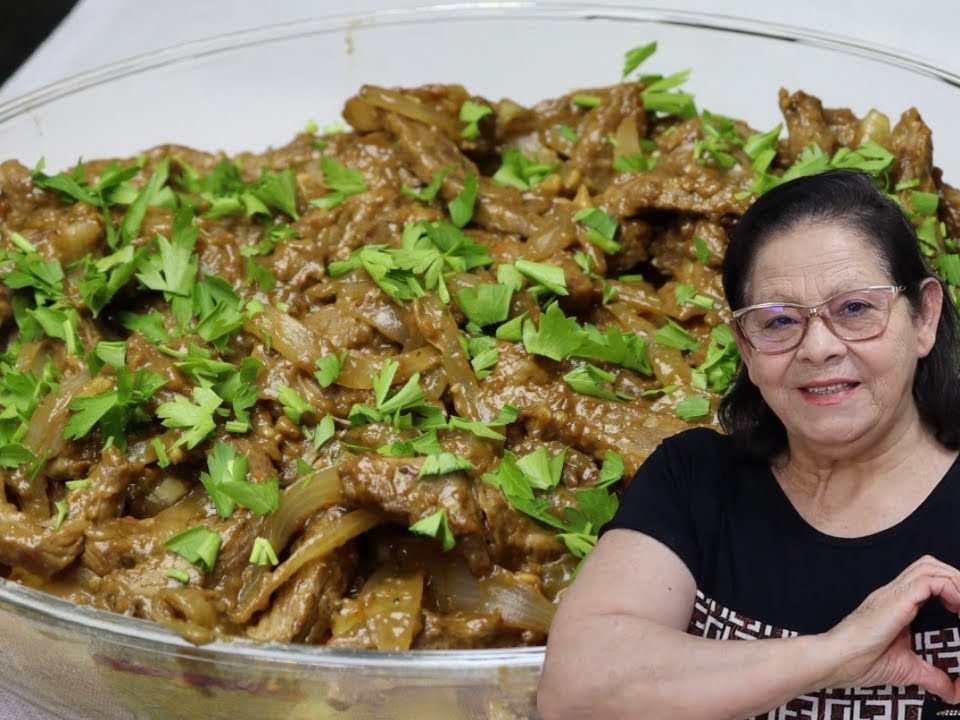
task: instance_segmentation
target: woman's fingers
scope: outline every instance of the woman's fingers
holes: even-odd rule
[[[956,686],[954,680],[945,672],[927,662],[917,655],[912,654],[913,667],[910,668],[908,684],[915,684],[936,695],[948,702],[954,702],[958,699]]]
[[[870,594],[861,605],[832,631],[838,650],[847,656],[834,677],[845,686],[888,684],[914,684],[919,685],[951,702],[960,698],[960,692],[948,674],[926,662],[913,651],[909,627],[922,605],[935,595],[950,612],[960,613],[960,571],[931,557],[923,557],[908,567],[891,582]]]
[[[915,574],[897,586],[902,594],[907,597],[915,604],[922,603],[934,595],[938,596],[945,607],[955,614],[960,613],[960,572],[948,575],[938,572],[927,574]]]

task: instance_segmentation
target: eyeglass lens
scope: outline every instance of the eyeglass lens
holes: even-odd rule
[[[831,298],[818,312],[833,332],[842,339],[852,341],[868,339],[881,333],[885,328],[889,315],[891,295],[883,290],[869,289],[848,292]],[[783,305],[752,309],[740,317],[740,325],[747,337],[758,350],[785,350],[799,344],[811,312],[810,307]]]

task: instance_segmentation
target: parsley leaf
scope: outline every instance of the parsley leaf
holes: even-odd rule
[[[718,393],[724,393],[735,379],[739,364],[740,356],[731,330],[728,325],[717,325],[711,331],[711,338],[704,362],[691,372],[691,383],[693,387]]]
[[[577,106],[590,109],[595,108],[601,105],[603,101],[601,97],[594,95],[582,93],[576,93],[572,99],[572,103]]]
[[[461,191],[448,205],[448,209],[452,222],[460,229],[470,222],[473,215],[477,195],[478,185],[478,181],[477,176],[472,173],[468,173],[464,178]]]
[[[11,239],[23,241],[21,247],[30,248],[27,252],[8,251],[3,258],[13,260],[14,269],[2,275],[2,282],[13,290],[31,288],[34,292],[34,301],[36,305],[41,306],[62,300],[66,297],[63,285],[64,273],[58,260],[45,261],[25,239],[17,233],[13,233]]]
[[[236,503],[233,498],[222,490],[222,485],[231,480],[238,482],[245,482],[248,470],[248,462],[245,456],[237,452],[234,445],[218,440],[207,458],[209,472],[200,473],[200,480],[214,504],[221,518],[228,518],[234,513]]]
[[[636,47],[629,50],[625,53],[622,74],[622,78],[626,78],[657,50],[657,44],[655,41],[645,45]]]
[[[710,252],[703,239],[698,236],[693,236],[694,252],[698,261],[705,265],[709,263],[711,256]]]
[[[557,135],[571,144],[575,145],[579,142],[580,137],[575,130],[568,125],[564,124],[556,126],[555,131]]]
[[[471,365],[477,378],[484,379],[491,374],[490,368],[496,365],[499,359],[499,351],[494,340],[486,336],[481,336],[472,338],[460,337],[461,344],[471,359]]]
[[[159,235],[157,239],[159,252],[144,258],[140,263],[137,277],[147,288],[164,293],[165,298],[169,302],[172,296],[190,297],[198,267],[198,259],[193,251],[198,234],[198,229],[192,225],[193,217],[189,208],[184,208],[175,218],[172,233],[172,242]]]
[[[565,374],[562,379],[572,388],[580,393],[605,399],[619,401],[625,401],[635,399],[630,395],[611,387],[616,378],[614,374],[603,370],[589,363],[585,363]]]
[[[612,363],[649,376],[653,374],[648,357],[648,350],[646,340],[635,332],[625,333],[615,326],[611,326],[604,335],[592,324],[584,324],[586,336],[579,348],[573,354],[574,356]]]
[[[692,94],[681,92],[667,92],[673,88],[683,84],[689,76],[690,69],[653,81],[639,93],[645,109],[654,112],[660,112],[671,115],[676,115],[685,120],[695,117],[697,113]]]
[[[640,153],[629,153],[616,156],[613,161],[612,165],[612,169],[618,172],[643,171],[646,172],[652,171],[656,166],[658,162],[658,158],[644,155]]]
[[[432,201],[438,193],[446,176],[455,166],[451,165],[434,172],[430,184],[420,190],[416,190],[405,185],[401,186],[401,193],[405,196],[425,202]]]
[[[663,346],[675,348],[684,351],[691,351],[695,350],[699,347],[699,343],[696,338],[689,333],[681,326],[672,320],[668,318],[667,324],[655,331],[654,336],[654,341],[658,344]]]
[[[573,220],[584,225],[587,229],[586,239],[599,247],[606,253],[611,254],[617,252],[620,248],[619,243],[614,240],[618,226],[617,220],[599,208],[582,208],[573,215]]]
[[[131,331],[138,332],[151,343],[158,344],[170,341],[170,336],[165,327],[162,316],[156,311],[152,311],[144,315],[139,315],[128,312],[121,313],[119,318],[122,326]]]
[[[321,169],[323,173],[324,183],[332,192],[322,197],[311,200],[310,204],[326,210],[332,209],[338,206],[348,197],[365,192],[369,189],[364,178],[359,172],[347,168],[331,156],[324,156],[321,160]]]
[[[530,319],[523,321],[522,334],[523,345],[528,353],[540,355],[559,361],[575,353],[582,344],[586,334],[579,326],[575,319],[566,317],[556,303],[551,303],[540,317],[539,328],[535,328]]]
[[[674,291],[675,302],[679,305],[688,304],[707,311],[713,309],[714,301],[710,297],[696,293],[695,288],[691,285],[680,283],[675,286]]]
[[[520,273],[535,283],[541,285],[554,294],[564,296],[568,295],[564,271],[559,267],[550,264],[533,262],[520,258],[515,261],[514,266]]]
[[[282,223],[275,223],[265,230],[257,244],[244,246],[240,248],[240,253],[245,257],[250,257],[266,255],[270,254],[280,242],[289,239],[297,238],[301,237],[300,233],[294,228],[289,225]]]
[[[436,430],[431,429],[411,439],[399,440],[377,449],[378,454],[395,457],[411,457],[417,455],[436,455],[444,452],[437,438]]]
[[[319,449],[323,444],[334,436],[335,432],[335,425],[333,416],[328,414],[324,416],[313,430],[305,430],[305,434],[312,442],[315,449]]]
[[[315,365],[318,369],[314,374],[320,386],[324,388],[328,387],[336,380],[340,373],[347,354],[345,350],[339,355],[331,354],[325,355],[315,360]]]
[[[165,541],[164,545],[170,550],[196,565],[204,572],[209,573],[213,571],[220,548],[221,538],[219,534],[201,525],[189,529],[173,536]]]
[[[513,291],[511,287],[492,283],[482,283],[477,285],[466,287],[456,293],[454,297],[458,305],[470,322],[474,323],[479,327],[502,322],[508,317]]]
[[[162,419],[162,424],[168,428],[185,428],[185,431],[175,445],[186,444],[188,449],[192,449],[206,438],[216,427],[213,417],[223,400],[213,390],[201,387],[195,387],[192,392],[194,403],[179,394],[172,402],[164,403],[157,408],[157,416]]]
[[[459,120],[467,124],[461,131],[461,137],[465,139],[475,139],[479,134],[479,122],[482,118],[492,114],[493,110],[489,106],[469,100],[466,100],[461,106],[459,113]]]
[[[434,454],[428,455],[421,466],[418,476],[421,477],[432,475],[439,475],[464,470],[473,470],[477,467],[467,459],[457,454],[449,452],[441,452]]]
[[[622,456],[612,450],[608,450],[605,454],[603,464],[598,475],[595,487],[604,488],[617,482],[623,477],[625,470],[625,464]]]
[[[677,404],[676,411],[677,416],[687,421],[708,415],[710,411],[710,401],[705,397],[697,395],[687,395]]]
[[[441,541],[443,552],[451,550],[455,545],[455,538],[448,521],[446,508],[442,508],[436,512],[419,520],[408,528],[411,532],[427,536]]]
[[[694,143],[694,157],[699,164],[703,165],[709,157],[718,168],[729,170],[736,164],[737,160],[731,153],[733,147],[742,145],[743,141],[731,120],[725,116],[712,114],[705,109],[701,115],[701,130],[702,138]]]
[[[271,170],[264,170],[260,178],[252,183],[249,187],[249,192],[264,204],[285,213],[295,219],[299,218],[296,207],[296,192],[297,188],[296,177],[292,169],[288,168],[279,172]]]
[[[146,184],[129,206],[121,222],[120,229],[120,239],[126,244],[138,236],[148,205],[154,204],[161,189],[166,184],[169,173],[169,160],[165,158],[157,164],[157,166]]]
[[[291,387],[284,385],[279,385],[277,389],[278,398],[282,405],[285,415],[298,425],[302,423],[303,416],[315,412],[315,409],[306,401]]]
[[[76,412],[64,426],[63,437],[69,439],[78,439],[86,436],[99,421],[103,438],[112,438],[122,446],[128,427],[137,420],[146,420],[145,416],[139,413],[139,406],[151,399],[156,392],[166,384],[166,380],[159,374],[146,369],[140,369],[135,374],[125,367],[120,367],[117,371],[116,389],[93,396],[76,398],[67,406]]]
[[[540,183],[557,169],[557,163],[543,163],[527,158],[519,149],[508,149],[502,153],[500,168],[492,175],[492,180],[501,185],[514,187],[522,192],[528,191]]]
[[[275,551],[270,542],[267,538],[257,537],[254,541],[249,559],[249,562],[256,565],[267,566],[267,565],[274,566],[280,562]]]
[[[515,464],[525,475],[529,484],[533,488],[541,490],[549,490],[557,486],[561,480],[566,448],[552,457],[548,455],[545,447],[541,447],[536,450],[518,459]]]

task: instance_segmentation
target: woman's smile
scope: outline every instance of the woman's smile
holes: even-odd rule
[[[805,401],[813,405],[824,406],[830,406],[839,405],[854,395],[860,386],[860,382],[839,380],[828,380],[830,381],[811,383],[797,388]]]

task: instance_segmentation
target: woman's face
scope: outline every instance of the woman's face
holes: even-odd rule
[[[927,355],[934,343],[942,299],[940,283],[930,280],[923,287],[923,306],[918,316],[911,315],[909,301],[901,295],[892,296],[889,322],[884,332],[873,339],[852,342],[839,339],[818,317],[810,318],[804,339],[796,349],[781,354],[766,355],[755,352],[734,329],[751,380],[759,389],[764,399],[784,424],[792,442],[827,451],[853,443],[870,445],[915,416],[912,385],[918,359]],[[846,228],[831,224],[801,226],[768,240],[756,256],[749,278],[748,304],[783,301],[814,305],[836,294],[873,285],[893,285],[870,246]]]

